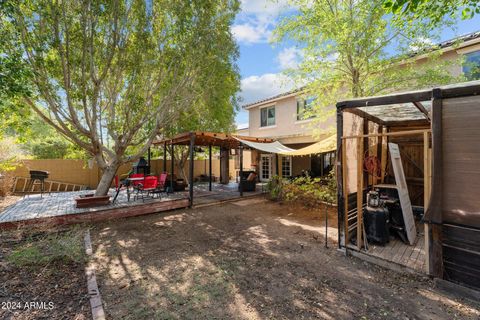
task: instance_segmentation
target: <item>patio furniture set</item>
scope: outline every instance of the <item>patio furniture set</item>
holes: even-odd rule
[[[133,201],[140,199],[144,200],[149,198],[152,199],[161,197],[161,193],[172,193],[175,191],[184,191],[186,186],[183,179],[176,179],[176,176],[171,177],[168,173],[164,172],[158,176],[154,175],[149,175],[142,173],[133,173],[123,180],[120,181],[118,176],[115,177],[115,184],[116,192],[112,202],[114,203],[122,189],[125,189],[127,193],[127,201],[130,201],[132,194],[133,196]]]

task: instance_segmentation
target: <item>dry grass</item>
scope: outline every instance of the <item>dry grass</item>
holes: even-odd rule
[[[43,267],[51,263],[59,262],[68,263],[80,263],[84,261],[85,257],[83,242],[83,230],[78,227],[69,230],[65,230],[49,232],[34,230],[27,231],[23,236],[23,240],[19,243],[7,257],[8,261],[18,267]]]

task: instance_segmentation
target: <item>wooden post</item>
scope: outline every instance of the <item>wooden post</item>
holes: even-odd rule
[[[189,158],[190,161],[189,166],[189,207],[191,208],[193,205],[193,191],[194,191],[193,187],[194,173],[194,156],[195,138],[195,134],[191,133],[190,139]]]
[[[366,137],[363,140],[363,145],[362,152],[363,150],[362,159],[363,159],[365,155],[365,151],[369,151],[369,136],[368,138],[369,132],[369,122],[368,120],[364,118],[363,121],[363,134],[368,136]],[[363,169],[363,160],[362,161],[362,165],[363,181],[363,185],[368,187],[369,185],[369,174],[365,171]],[[370,156],[370,154],[367,155]]]
[[[442,237],[442,230],[443,180],[443,155],[442,111],[442,98],[440,89],[434,89],[432,92],[432,155],[432,174],[431,189],[432,201],[429,203],[427,212],[425,216],[427,220],[430,224],[429,236],[429,247],[425,249],[429,251],[429,273],[436,277],[443,278],[443,260]]]
[[[228,184],[229,182],[229,150],[231,150],[227,147],[221,147],[220,150],[220,160],[221,166],[220,179],[220,183],[224,184]]]
[[[336,110],[337,120],[337,144],[336,161],[337,203],[337,217],[338,239],[338,247],[341,248],[342,244],[342,232],[345,239],[344,244],[346,249],[347,239],[346,237],[348,233],[348,225],[343,222],[346,221],[347,214],[344,212],[346,207],[344,203],[344,199],[349,197],[348,196],[345,191],[346,187],[345,180],[346,180],[345,159],[345,154],[344,147],[345,141],[342,141],[343,131],[343,116],[342,111],[337,105],[337,112]]]
[[[423,135],[423,139],[424,169],[424,212],[426,212],[428,208],[430,189],[429,170],[430,172],[429,151],[429,135],[427,131]],[[430,237],[431,233],[430,228],[428,223],[424,223],[424,238],[426,251],[425,249],[426,274],[430,274],[430,259],[429,252],[428,248],[430,247]]]
[[[239,148],[239,153],[240,171],[239,176],[240,174],[239,181],[239,186],[240,196],[243,196],[243,145],[244,144],[240,143]]]
[[[363,171],[363,138],[359,137],[357,140],[357,248],[359,252],[363,245],[362,237],[363,233],[363,182],[364,178]]]
[[[342,189],[343,197],[343,205],[344,225],[344,236],[345,246],[347,245],[350,239],[349,233],[348,214],[349,209],[348,204],[348,199],[347,182],[348,184],[347,175],[348,175],[346,163],[346,144],[347,142],[348,141],[345,140],[341,141],[342,145],[341,144],[342,150],[342,156],[341,158],[343,162],[342,165],[341,170],[342,168],[342,174],[341,174],[343,182],[343,191]],[[339,201],[339,205],[340,207],[340,203]]]
[[[388,158],[387,160],[388,155],[387,151],[388,143],[388,137],[384,135],[382,136],[381,137],[381,183],[384,183],[386,171],[386,169]],[[383,126],[382,130],[382,134],[386,134],[387,132],[387,128]]]
[[[164,173],[167,172],[167,143],[165,140],[163,150],[164,150],[163,165],[163,171]]]
[[[172,141],[171,148],[171,166],[170,183],[170,192],[173,192],[174,190],[173,182],[174,170],[174,145]]]
[[[151,172],[151,147],[149,147],[148,150],[148,155],[147,160],[149,169],[148,167],[148,174],[152,173]]]
[[[212,147],[213,146],[209,145],[209,191],[212,191]]]
[[[276,176],[279,177],[279,160],[278,153],[275,153],[275,166]]]

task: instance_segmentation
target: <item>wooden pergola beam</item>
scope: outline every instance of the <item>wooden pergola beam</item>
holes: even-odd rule
[[[240,142],[235,138],[237,137],[243,140],[254,142],[259,142],[264,143],[273,142],[274,140],[269,138],[265,138],[246,136],[238,136],[224,133],[204,132],[187,132],[175,136],[171,138],[167,139],[159,140],[153,142],[153,145],[160,145],[166,143],[169,145],[189,145],[192,134],[195,141],[194,141],[196,146],[212,146],[234,148],[238,148]]]
[[[421,102],[415,101],[413,102],[412,102],[417,109],[424,114],[425,117],[430,123],[431,121],[428,111]]]
[[[386,122],[382,120],[379,118],[367,113],[364,111],[360,109],[354,108],[350,108],[352,109],[346,109],[343,111],[348,112],[354,114],[365,119],[381,125],[386,125]]]

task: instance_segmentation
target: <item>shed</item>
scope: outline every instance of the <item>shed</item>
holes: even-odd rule
[[[473,81],[429,89],[337,102],[337,166],[339,246],[352,254],[368,255],[472,288],[480,289],[480,90],[480,81]],[[383,247],[368,244],[365,240],[363,213],[366,192],[376,185],[390,182],[398,185],[405,183],[415,212],[420,212],[417,223],[417,237],[414,245],[387,244]],[[398,144],[405,175],[405,182],[392,180],[391,166],[387,145],[390,141]],[[365,157],[378,162],[378,175],[365,172]]]

